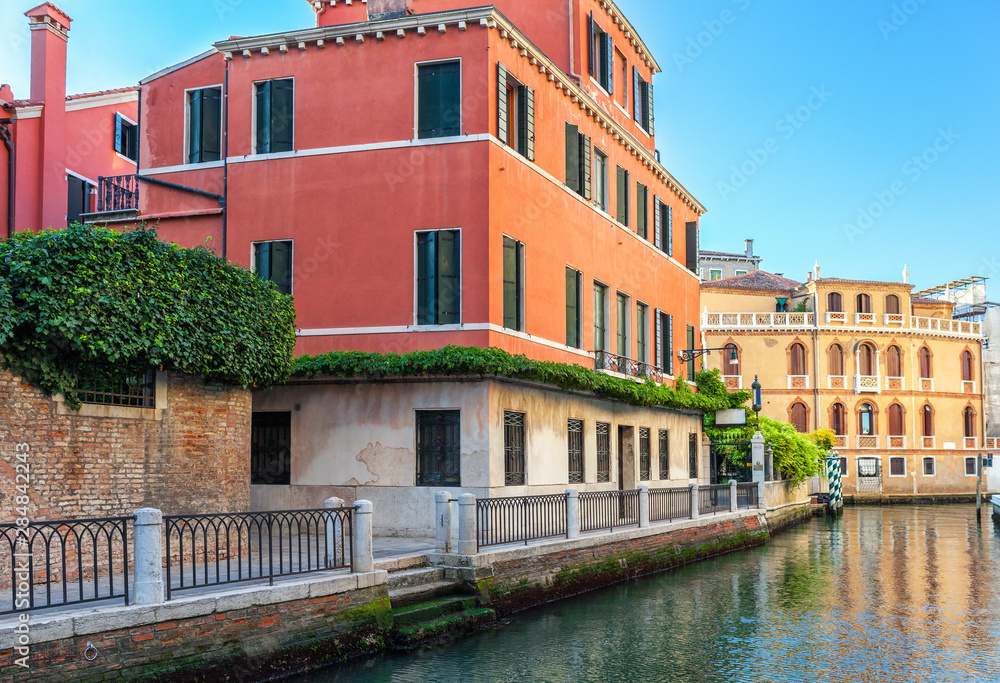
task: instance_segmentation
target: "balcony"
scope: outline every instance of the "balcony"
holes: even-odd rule
[[[979,338],[983,335],[983,323],[939,318],[912,317],[906,314],[847,313],[827,310],[824,318],[817,319],[814,313],[706,312],[702,314],[702,328],[707,329],[731,330],[756,329],[795,329],[810,328],[825,320],[825,326],[835,328],[852,326],[867,329],[907,330],[922,331],[932,334]]]
[[[934,392],[934,378],[919,378],[918,383],[918,390],[922,392]]]
[[[795,389],[802,390],[810,390],[810,375],[788,375],[788,389],[791,390]]]
[[[743,387],[742,376],[733,376],[723,376],[723,380],[727,389],[731,391],[740,391]]]
[[[902,314],[884,314],[884,327],[903,327],[905,324],[905,316]]]
[[[846,376],[828,376],[828,389],[833,390],[846,390]]]
[[[976,381],[962,381],[962,394],[976,394]]]
[[[880,437],[877,435],[859,435],[856,437],[857,441],[857,448],[861,450],[870,450],[879,448]]]
[[[867,325],[874,326],[876,318],[875,314],[871,313],[855,313],[855,326]]]
[[[924,330],[930,332],[937,332],[966,335],[978,336],[982,336],[982,324],[978,322],[973,322],[933,318],[926,318],[916,317],[912,319],[911,327],[918,330]]]
[[[964,437],[963,444],[965,450],[978,450],[978,437]]]
[[[885,377],[885,391],[893,391],[900,392],[905,391],[905,377]]]
[[[136,217],[139,212],[139,199],[138,178],[136,174],[117,176],[98,176],[97,209],[95,213],[83,214],[83,223],[103,222],[116,219],[126,219]]]
[[[710,328],[770,329],[775,328],[800,328],[813,327],[815,323],[815,313],[703,313],[703,327]]]
[[[936,447],[936,436],[922,436],[921,439],[921,448],[929,450],[934,450]]]
[[[887,437],[887,448],[896,450],[907,448],[907,437],[904,435],[897,435],[895,436],[891,435]]]
[[[856,395],[863,393],[873,393],[877,394],[881,393],[881,378],[877,375],[873,376],[855,375],[855,391]]]
[[[638,361],[605,351],[596,351],[595,356],[595,369],[601,370],[641,379],[650,379],[662,383],[664,379],[662,371],[658,368],[648,363]]]
[[[828,311],[826,314],[826,321],[827,325],[831,325],[835,323],[845,325],[847,324],[847,314],[844,312],[838,312]]]

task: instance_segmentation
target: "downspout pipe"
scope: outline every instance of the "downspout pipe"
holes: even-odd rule
[[[141,181],[160,186],[166,187],[191,193],[217,200],[225,210],[225,196],[204,190],[163,180],[150,176],[138,175],[137,178]]]
[[[12,134],[10,130],[10,124],[15,123],[13,119],[5,118],[0,120],[0,137],[8,153],[8,196],[7,219],[7,239],[11,238],[14,231],[15,203],[15,189],[16,185],[15,172],[16,167],[15,160],[15,147],[13,143]]]
[[[228,245],[228,214],[226,197],[228,197],[228,119],[229,109],[228,105],[229,61],[226,59],[223,89],[223,148],[222,152],[223,162],[223,194],[220,200],[222,207],[222,217],[221,254],[223,259],[227,259]]]
[[[814,377],[813,386],[814,408],[814,431],[820,429],[820,407],[819,384],[818,353],[818,335],[819,325],[818,294],[813,291],[812,296],[813,303],[814,323],[812,334],[813,356],[813,371]]]
[[[570,72],[569,74],[582,88],[583,84],[583,77],[575,72],[575,54],[574,15],[573,8],[574,0],[568,0],[569,45],[569,58]]]

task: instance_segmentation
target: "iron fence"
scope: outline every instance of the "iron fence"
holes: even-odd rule
[[[647,378],[662,383],[664,379],[663,372],[654,365],[644,362],[637,361],[633,359],[606,351],[595,351],[595,369],[600,370],[606,370],[637,378]]]
[[[731,495],[730,490],[730,485],[727,483],[709,486],[702,486],[698,488],[699,502],[699,515],[717,514],[721,512],[729,512]]]
[[[639,490],[586,492],[579,494],[579,498],[581,514],[581,531],[586,532],[607,529],[612,532],[615,528],[638,525],[639,521]]]
[[[0,583],[9,585],[9,599],[0,600],[0,614],[31,611],[56,606],[88,603],[103,600],[123,599],[126,605],[129,600],[129,527],[134,517],[118,517],[30,522],[25,525],[10,523],[0,525]]]
[[[166,538],[166,580],[168,601],[173,592],[211,585],[218,585],[267,579],[272,586],[275,577],[338,569],[352,569],[351,544],[353,507],[308,510],[164,516],[164,531]]]
[[[670,521],[677,519],[689,519],[691,515],[691,490],[688,486],[683,488],[650,489],[648,493],[649,497],[649,513],[651,522]]]
[[[137,175],[130,175],[112,176],[108,177],[98,176],[98,212],[106,212],[132,210],[138,210],[138,197],[139,193]]]
[[[523,542],[525,544],[532,540],[556,537],[568,537],[567,520],[567,493],[547,495],[476,499],[477,548]]]
[[[755,481],[750,483],[737,483],[737,507],[740,509],[751,509],[759,507],[759,488]]]

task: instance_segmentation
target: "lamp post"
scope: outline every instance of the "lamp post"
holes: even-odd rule
[[[759,434],[759,413],[761,412],[762,408],[761,392],[762,386],[757,376],[755,374],[755,379],[751,386],[753,393],[753,400],[754,402],[752,408],[756,415],[757,431]]]

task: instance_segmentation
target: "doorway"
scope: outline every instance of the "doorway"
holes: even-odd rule
[[[636,477],[635,470],[634,439],[634,427],[628,426],[619,426],[618,431],[618,490],[634,490]]]

